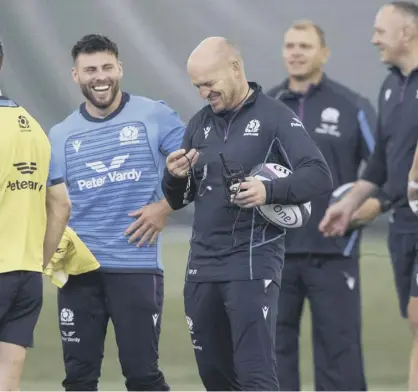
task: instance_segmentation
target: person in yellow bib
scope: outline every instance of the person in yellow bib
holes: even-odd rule
[[[42,305],[42,271],[51,259],[59,243],[66,226],[71,208],[63,178],[54,162],[49,141],[45,133],[37,121],[23,108],[0,93],[0,226],[1,230],[0,241],[0,390],[19,390],[21,375],[23,371],[27,348],[33,346],[33,335]],[[3,62],[3,49],[0,43],[0,69]]]

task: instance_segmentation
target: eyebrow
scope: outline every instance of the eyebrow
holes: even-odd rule
[[[114,66],[114,64],[110,63],[106,63],[100,66],[94,65],[90,65],[83,67],[84,70],[91,69],[102,68],[110,66]]]

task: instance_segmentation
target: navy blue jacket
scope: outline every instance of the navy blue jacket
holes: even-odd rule
[[[284,255],[284,230],[268,224],[255,209],[241,209],[230,204],[222,174],[223,170],[219,153],[223,153],[231,168],[241,167],[247,176],[255,166],[264,162],[280,163],[293,170],[293,175],[265,183],[267,198],[266,204],[277,203],[289,204],[306,202],[319,194],[330,191],[332,184],[329,169],[321,153],[294,113],[283,104],[265,95],[257,84],[249,83],[255,91],[238,111],[215,115],[209,105],[205,107],[190,120],[186,130],[183,147],[187,149],[196,148],[201,154],[192,174],[188,179],[173,178],[166,169],[161,187],[172,209],[180,209],[189,202],[194,201],[195,208],[191,246],[186,277],[188,281],[222,281],[256,279],[271,279],[279,282]]]
[[[361,163],[368,159],[374,148],[375,144],[374,136],[376,124],[376,113],[369,101],[353,91],[323,75],[321,82],[316,85],[312,85],[306,94],[294,93],[288,89],[288,80],[266,92],[271,97],[280,100],[299,115],[307,131],[319,147],[331,171],[334,189],[348,182],[353,182],[357,180]],[[330,192],[312,199],[312,215],[306,227],[294,230],[289,230],[286,236],[286,254],[335,254],[348,256],[357,254],[359,241],[359,231],[350,232],[345,237],[326,238],[318,231],[318,226],[329,204]]]
[[[418,225],[418,221],[408,205],[407,192],[408,173],[412,164],[418,137],[418,69],[413,70],[408,77],[403,76],[397,68],[393,67],[383,84],[380,91],[378,106],[378,123],[375,150],[363,175],[364,179],[380,186],[386,183],[386,190],[393,204],[395,222],[406,231],[416,232]]]

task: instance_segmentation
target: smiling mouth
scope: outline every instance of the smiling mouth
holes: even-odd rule
[[[105,92],[109,90],[110,89],[110,85],[99,85],[101,86],[96,86],[92,87],[93,90],[97,92]]]
[[[214,103],[212,102],[216,102],[219,98],[220,96],[218,95],[216,96],[212,96],[214,97],[209,98],[209,102]]]
[[[293,66],[302,66],[306,64],[306,62],[298,61],[294,61],[290,62],[290,65]]]

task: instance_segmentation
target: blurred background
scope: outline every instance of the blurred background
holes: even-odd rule
[[[207,0],[0,0],[0,35],[5,51],[5,64],[0,76],[0,87],[3,93],[27,108],[47,130],[81,104],[82,96],[71,78],[71,47],[86,33],[104,33],[118,43],[124,67],[123,89],[131,93],[164,100],[177,111],[185,122],[204,104],[188,79],[185,66],[189,54],[202,39],[214,35],[227,37],[242,49],[248,78],[259,82],[265,90],[282,81],[285,75],[281,59],[282,36],[294,19],[311,19],[324,29],[331,56],[326,68],[327,74],[366,96],[375,104],[379,88],[387,72],[380,62],[377,51],[370,43],[375,15],[384,0]],[[383,216],[366,230],[363,248],[362,269],[364,348],[369,389],[406,389],[410,336],[406,323],[399,315],[390,262],[386,247],[387,216]],[[166,270],[166,299],[161,346],[161,365],[173,390],[202,390],[184,317],[182,299],[183,277],[188,246],[192,209],[174,213],[164,236],[164,262]],[[30,351],[24,379],[23,390],[58,390],[64,375],[63,371],[54,286],[45,281],[45,304],[37,331],[36,347]],[[101,389],[124,390],[112,331],[110,327]],[[305,390],[313,387],[308,306],[303,326],[301,368]]]

